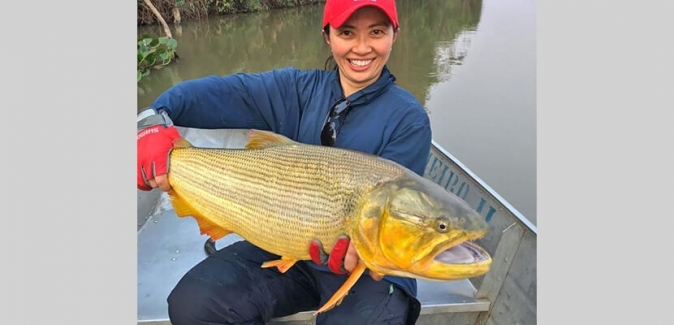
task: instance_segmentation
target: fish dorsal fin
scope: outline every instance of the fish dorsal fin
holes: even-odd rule
[[[174,148],[189,148],[193,147],[191,143],[187,140],[183,138],[178,138],[174,140],[173,143]]]
[[[296,142],[280,134],[275,133],[268,131],[250,129],[248,136],[249,141],[245,148],[251,150],[257,149],[261,149],[278,146],[289,145]]]

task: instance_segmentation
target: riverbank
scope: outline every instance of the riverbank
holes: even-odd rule
[[[180,24],[182,21],[204,19],[210,16],[246,13],[250,13],[275,9],[286,8],[324,3],[326,0],[150,0],[151,4],[155,7],[167,23]],[[159,25],[160,23],[156,16],[148,6],[144,0],[137,0],[137,26],[150,25]]]

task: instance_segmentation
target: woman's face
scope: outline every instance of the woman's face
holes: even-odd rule
[[[340,74],[340,81],[346,97],[376,81],[388,59],[394,42],[397,36],[387,16],[379,9],[367,6],[358,10],[340,27],[336,29],[330,26],[329,35],[323,35],[331,48],[332,54],[338,66]]]

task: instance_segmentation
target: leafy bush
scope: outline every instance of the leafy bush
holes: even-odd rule
[[[159,69],[178,59],[178,54],[174,51],[177,47],[177,41],[171,38],[165,37],[154,38],[144,34],[138,41],[137,46],[138,51],[137,60],[137,81],[139,81],[150,73],[151,69]]]

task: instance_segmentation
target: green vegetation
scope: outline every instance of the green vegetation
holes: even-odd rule
[[[159,13],[168,21],[178,23],[182,20],[195,20],[207,18],[210,15],[217,15],[256,12],[279,8],[285,8],[322,3],[326,0],[154,0],[153,3]],[[138,13],[137,18],[138,25],[151,25],[158,24],[156,17],[148,6],[141,0],[137,0]]]
[[[164,37],[154,38],[144,34],[138,41],[137,48],[138,48],[137,65],[137,77],[138,82],[149,74],[152,69],[159,69],[172,62],[176,61],[178,57],[175,51],[178,42],[172,38]]]

